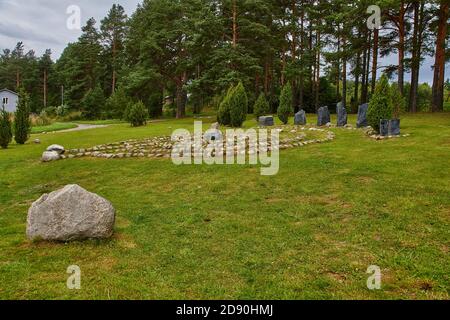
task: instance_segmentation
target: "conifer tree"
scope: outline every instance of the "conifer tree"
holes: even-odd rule
[[[257,120],[259,119],[259,117],[263,116],[270,112],[270,107],[268,103],[264,94],[262,93],[261,93],[254,105],[254,114]]]
[[[393,106],[391,90],[388,80],[388,77],[384,74],[383,74],[376,86],[375,91],[369,104],[367,116],[368,120],[368,124],[377,131],[380,129],[380,120],[387,119],[391,119],[393,115]]]
[[[278,110],[278,117],[284,124],[288,124],[289,117],[293,112],[293,106],[292,101],[293,97],[292,92],[292,88],[290,83],[289,83],[283,87],[280,98],[280,104]]]
[[[3,149],[7,148],[12,139],[12,133],[10,116],[8,112],[7,113],[3,106],[0,112],[0,145]]]
[[[26,91],[22,87],[19,90],[19,99],[14,119],[14,135],[15,141],[19,144],[24,144],[29,138],[31,130],[30,111],[29,102],[30,98]]]
[[[236,127],[241,127],[246,119],[248,111],[248,99],[247,94],[243,85],[241,81],[234,89],[230,98],[230,122],[231,126]]]

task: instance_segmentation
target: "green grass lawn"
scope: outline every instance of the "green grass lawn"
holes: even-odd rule
[[[192,126],[192,119],[154,123],[142,128],[131,128],[126,124],[112,125],[106,128],[66,133],[38,135],[43,144],[11,145],[10,149],[0,151],[0,299],[342,299],[449,299],[450,281],[450,113],[407,115],[402,120],[402,130],[411,137],[382,141],[371,140],[360,131],[336,129],[336,141],[282,151],[279,175],[271,177],[260,176],[259,166],[174,166],[170,160],[132,159],[111,160],[83,158],[44,164],[39,161],[42,152],[49,144],[58,143],[70,149],[135,138],[170,135],[175,128]],[[112,240],[69,243],[30,243],[25,236],[27,209],[42,194],[74,182],[110,200],[117,210],[116,232]],[[82,271],[82,289],[74,292],[66,288],[68,265],[79,265]],[[366,270],[372,264],[382,268],[382,290],[368,291]],[[245,126],[252,126],[255,122],[250,120]]]
[[[58,122],[45,126],[38,126],[32,127],[32,134],[35,134],[47,132],[52,132],[64,130],[69,129],[75,128],[78,126],[74,123]]]

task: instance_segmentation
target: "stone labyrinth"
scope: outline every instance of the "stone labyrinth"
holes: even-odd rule
[[[132,158],[170,158],[175,144],[168,135],[164,137],[155,137],[143,139],[133,139],[100,145],[85,149],[84,148],[68,150],[66,154],[60,157],[63,159],[70,158],[92,157],[109,159]],[[330,142],[335,139],[335,134],[331,131],[325,129],[310,127],[283,126],[270,129],[280,131],[280,138],[279,149],[299,148],[311,144]],[[269,143],[258,145],[256,149],[258,153],[262,150],[269,152],[273,149],[269,140]],[[211,141],[207,139],[203,135],[202,143],[202,147],[206,147]],[[192,153],[194,156],[194,150],[200,147],[193,142],[192,149]],[[235,153],[237,153],[238,146],[236,143],[235,148]],[[224,147],[227,142],[225,137],[224,142]],[[175,150],[180,152],[182,156],[182,150]]]

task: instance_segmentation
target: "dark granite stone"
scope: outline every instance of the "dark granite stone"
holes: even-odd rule
[[[348,118],[346,109],[344,106],[342,102],[341,102],[339,103],[338,103],[336,108],[337,118],[337,126],[340,127],[344,127],[346,124],[347,126]]]
[[[398,119],[394,119],[390,120],[380,120],[380,135],[383,136],[396,136],[400,135],[400,120]]]
[[[389,120],[380,120],[380,135],[383,136],[388,136],[389,134]]]
[[[259,118],[259,125],[262,126],[274,126],[274,118],[271,116],[263,116]]]
[[[306,112],[304,110],[300,110],[299,112],[295,114],[295,118],[294,121],[295,125],[306,125],[307,121],[306,116]]]
[[[367,118],[368,104],[366,103],[367,104],[360,105],[358,109],[358,113],[357,126],[359,128],[368,126]]]
[[[329,123],[331,122],[331,118],[329,110],[327,106],[325,106],[318,109],[318,120],[317,125],[320,126],[324,126]]]
[[[397,136],[400,135],[400,119],[391,119],[390,122],[389,135],[393,136]]]

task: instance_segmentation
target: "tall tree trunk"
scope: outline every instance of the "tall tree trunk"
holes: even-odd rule
[[[16,88],[18,89],[20,86],[20,73],[18,69],[16,72]]]
[[[417,108],[417,101],[418,87],[420,67],[420,47],[421,45],[419,37],[421,33],[420,31],[421,25],[421,13],[423,1],[416,1],[413,3],[414,13],[414,20],[413,43],[412,53],[411,72],[411,85],[409,101],[409,110],[414,113],[418,111]]]
[[[43,80],[43,92],[44,96],[43,99],[43,103],[44,107],[47,107],[47,69],[44,69]]]
[[[362,80],[361,99],[361,103],[366,103],[368,99],[368,89],[370,65],[371,53],[371,45],[370,47],[371,39],[371,34],[370,31],[366,37],[366,45],[364,48],[364,56],[363,71]]]
[[[232,10],[233,22],[233,48],[236,49],[237,45],[238,38],[237,23],[237,5],[236,1],[238,0],[233,0]]]
[[[400,9],[398,22],[399,32],[398,56],[398,84],[401,95],[404,96],[404,67],[405,45],[405,13],[406,13],[404,1],[402,0]]]
[[[337,54],[338,56],[336,68],[337,72],[336,77],[336,97],[339,99],[341,93],[340,90],[340,72],[341,68],[340,63],[340,59],[339,57],[341,49],[340,27],[338,24],[338,29]]]
[[[359,99],[359,88],[360,78],[361,58],[361,53],[359,52],[357,53],[356,64],[354,74],[355,78],[354,91],[354,104],[357,105],[358,105]],[[366,59],[365,52],[363,54],[363,61],[365,62]],[[364,79],[364,76],[361,78]],[[353,106],[352,104],[352,108],[353,110]],[[365,68],[365,66],[362,67]]]
[[[373,50],[372,70],[372,78],[371,89],[372,95],[375,90],[376,83],[377,79],[378,59],[379,38],[379,31],[378,29],[374,29],[374,33]]]
[[[342,64],[343,64],[342,71],[342,102],[344,105],[345,108],[347,101],[347,58],[345,54],[346,46],[346,40],[345,35],[342,40],[342,45],[344,53],[343,61]]]
[[[179,79],[177,79],[176,84],[176,99],[177,109],[176,118],[179,119],[184,118],[186,114],[186,106],[187,94],[184,87],[185,82],[186,78],[186,73]]]
[[[114,38],[113,42],[113,46],[112,50],[113,56],[113,60],[112,65],[113,69],[112,76],[112,86],[111,90],[112,94],[114,94],[116,86],[116,42]]]
[[[434,69],[433,89],[432,94],[432,111],[434,112],[443,111],[444,81],[445,71],[445,46],[447,27],[447,23],[449,12],[449,4],[447,0],[442,0],[440,5],[439,16],[439,24],[437,37],[436,50]]]
[[[319,29],[317,32],[317,41],[316,45],[317,51],[316,64],[316,68],[315,73],[316,71],[315,80],[315,102],[316,110],[318,110],[320,106],[319,96],[320,88],[320,72],[321,68],[320,64],[321,58],[321,33]]]
[[[270,69],[269,71],[270,66],[268,60],[268,58],[266,58],[265,67],[264,88],[264,92],[267,99],[268,96],[269,90],[269,75]]]
[[[304,72],[303,67],[304,47],[304,16],[303,1],[301,2],[302,6],[301,14],[300,19],[301,19],[300,30],[300,63],[302,64],[301,71],[299,79],[299,102],[300,108],[304,109]]]
[[[285,80],[286,62],[286,51],[283,47],[282,54],[282,62],[281,79],[281,86],[284,86],[285,84]]]

